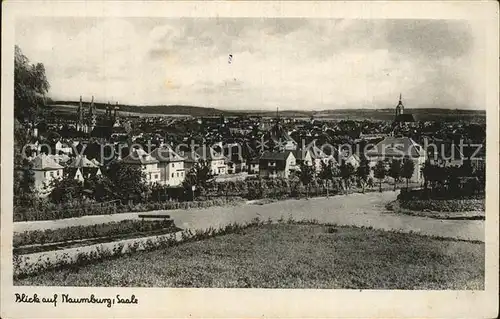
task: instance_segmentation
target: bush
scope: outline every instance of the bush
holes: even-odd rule
[[[453,212],[476,211],[485,211],[485,204],[484,200],[474,199],[452,200],[446,200],[426,199],[424,200],[404,200],[400,201],[400,206],[409,210],[422,211],[429,210],[427,211],[446,212]]]
[[[51,220],[84,216],[89,215],[103,215],[130,212],[141,212],[155,210],[187,209],[192,208],[206,208],[214,206],[218,206],[228,204],[234,204],[240,202],[243,198],[234,196],[230,197],[216,198],[203,201],[181,202],[172,201],[160,202],[139,203],[135,204],[132,203],[123,205],[116,201],[108,203],[97,203],[93,202],[56,204],[50,203],[46,203],[33,207],[14,207],[14,221]]]
[[[76,240],[116,236],[141,232],[148,232],[166,229],[170,229],[174,227],[171,220],[159,221],[126,220],[118,222],[114,222],[85,226],[74,226],[65,228],[30,231],[26,231],[22,233],[15,233],[13,237],[13,247],[19,247],[29,245],[51,243],[62,242]]]
[[[446,191],[438,191],[427,189],[412,190],[408,190],[402,189],[400,193],[397,198],[404,201],[418,200],[437,199],[447,200],[448,199],[458,199],[456,200],[465,199],[485,199],[485,193],[479,194],[468,193],[457,191],[452,192]]]

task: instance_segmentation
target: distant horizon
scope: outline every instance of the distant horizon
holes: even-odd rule
[[[268,108],[261,109],[255,108],[248,108],[244,110],[238,109],[228,108],[213,106],[206,106],[191,104],[164,104],[160,103],[156,104],[145,104],[123,103],[119,101],[112,103],[109,100],[111,106],[118,104],[119,105],[143,108],[141,107],[168,107],[172,106],[187,107],[191,107],[213,109],[230,112],[276,112],[276,109]],[[309,113],[314,112],[318,113],[328,111],[344,111],[367,110],[373,111],[374,110],[395,110],[395,105],[392,107],[361,107],[355,108],[335,107],[315,110],[313,109],[286,109],[279,107],[279,112],[307,112]],[[423,106],[419,107],[410,107],[405,104],[405,110],[409,110],[413,109],[417,110],[424,109],[434,109],[454,111],[486,111],[486,108],[482,109],[476,108],[461,108],[439,107],[433,106],[427,107]],[[77,100],[55,99],[49,96],[53,100],[54,104],[65,102],[75,103],[79,103],[79,97]],[[108,101],[100,101],[94,97],[94,103],[106,105]],[[82,101],[85,105],[91,103],[91,98],[87,99],[83,98]]]

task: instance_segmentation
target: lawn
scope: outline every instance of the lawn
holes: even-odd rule
[[[86,286],[170,287],[244,287],[267,288],[426,289],[484,289],[484,244],[480,243],[431,238],[413,234],[407,234],[362,228],[330,226],[314,224],[289,224],[283,223],[246,228],[238,233],[215,237],[201,241],[187,243],[161,250],[136,253],[82,267],[48,271],[39,275],[15,281],[15,285]]]

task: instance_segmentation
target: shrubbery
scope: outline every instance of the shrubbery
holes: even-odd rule
[[[17,247],[36,244],[41,244],[52,243],[76,240],[115,236],[141,232],[148,232],[165,229],[173,228],[173,223],[171,220],[159,221],[124,220],[125,221],[115,222],[85,226],[75,226],[66,228],[29,231],[21,233],[14,234],[13,239],[13,247]]]
[[[68,202],[67,203],[57,204],[52,203],[45,200],[40,200],[29,206],[14,207],[14,222],[19,221],[50,220],[85,216],[86,215],[104,215],[125,212],[127,211],[124,206],[120,205],[118,201],[114,201],[105,203],[97,203],[89,200]]]
[[[218,206],[228,204],[233,204],[241,201],[241,197],[229,197],[227,198],[218,198],[201,201],[185,202],[177,202],[173,201],[130,204],[122,204],[118,201],[114,201],[106,203],[99,203],[88,201],[64,203],[59,205],[44,201],[41,201],[31,207],[15,207],[14,212],[14,221],[51,220],[84,216],[89,215],[102,215],[129,212],[136,212],[156,210],[188,209],[191,208],[206,208],[214,206]]]
[[[402,189],[400,193],[397,198],[404,201],[416,200],[437,199],[443,200],[450,199],[484,199],[486,194],[482,193],[476,193],[454,192],[437,192],[429,189],[409,190]]]
[[[484,200],[476,199],[462,199],[446,200],[426,199],[424,200],[404,200],[400,201],[400,206],[406,209],[418,211],[422,211],[451,212],[480,211],[485,211],[485,204]]]

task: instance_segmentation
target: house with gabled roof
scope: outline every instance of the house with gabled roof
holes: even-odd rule
[[[386,137],[385,139],[378,143],[371,149],[367,150],[365,154],[370,163],[370,167],[374,167],[378,161],[383,161],[389,163],[396,159],[401,160],[408,158],[414,162],[414,172],[411,181],[416,182],[420,182],[422,178],[422,174],[421,171],[426,160],[426,150],[412,139],[408,137]]]
[[[261,156],[259,160],[259,176],[263,177],[274,178],[280,177],[285,178],[289,178],[292,172],[296,167],[296,159],[292,151],[276,152],[265,151]]]
[[[156,183],[160,181],[160,170],[158,166],[159,161],[146,152],[141,148],[134,148],[128,155],[120,161],[125,164],[134,166],[139,167],[145,176],[146,182],[151,184]]]
[[[100,166],[95,163],[94,160],[89,160],[86,155],[78,155],[69,163],[65,169],[65,173],[71,178],[83,182],[88,179],[96,176],[100,176],[101,174]]]
[[[51,184],[54,180],[63,178],[63,167],[59,164],[49,155],[43,153],[33,158],[30,162],[31,169],[34,174],[34,188],[41,196],[48,195],[52,189]]]
[[[199,159],[204,160],[208,163],[212,174],[217,175],[222,175],[227,174],[227,165],[226,163],[228,160],[221,151],[220,152],[209,146],[204,145],[198,148],[197,148],[195,152],[199,158]]]
[[[316,140],[314,140],[310,143],[306,147],[310,152],[313,163],[315,167],[316,172],[319,172],[321,169],[323,164],[328,164],[331,162],[335,163],[333,164],[338,164],[333,155],[329,155],[324,152],[323,150],[316,146]]]
[[[185,178],[184,158],[178,154],[168,145],[162,145],[151,152],[151,156],[159,161],[158,165],[160,172],[160,179],[159,183],[164,185],[171,186],[177,186],[181,185]]]

